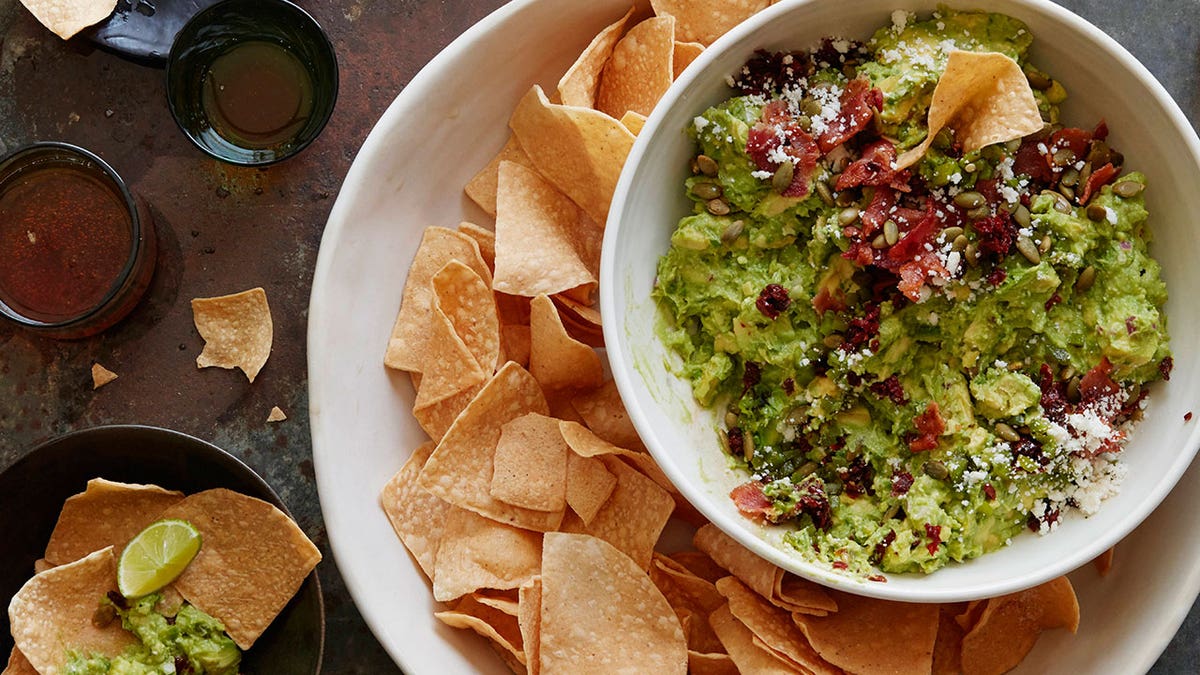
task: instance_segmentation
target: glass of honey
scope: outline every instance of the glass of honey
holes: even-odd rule
[[[148,288],[156,262],[156,241],[149,211],[107,163],[89,151],[66,143],[44,142],[22,148],[0,159],[0,317],[49,337],[75,339],[99,333],[128,314]]]
[[[220,160],[241,165],[267,165],[289,157],[304,149],[320,134],[331,114],[337,97],[338,79],[336,56],[327,35],[310,15],[287,0],[223,0],[197,13],[177,35],[167,62],[167,91],[170,110],[182,130],[200,149]]]

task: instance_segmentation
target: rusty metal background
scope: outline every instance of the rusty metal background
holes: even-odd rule
[[[398,673],[361,620],[339,576],[328,546],[315,488],[306,405],[305,341],[308,297],[321,232],[337,191],[359,146],[385,107],[426,62],[460,33],[501,4],[502,0],[299,0],[329,31],[340,59],[341,95],[332,119],[321,138],[299,157],[265,169],[231,167],[207,158],[178,132],[166,108],[163,71],[125,61],[79,38],[65,43],[41,27],[15,0],[0,0],[0,152],[36,140],[65,140],[85,146],[107,159],[152,206],[162,249],[156,276],[146,299],[125,321],[99,336],[79,342],[54,342],[0,325],[0,469],[7,467],[37,442],[66,431],[107,423],[142,423],[172,428],[210,440],[242,458],[276,488],[327,558],[321,566],[328,613],[325,673]],[[1064,0],[1063,4],[1092,21],[1129,48],[1168,88],[1195,124],[1200,117],[1200,0]],[[192,324],[189,299],[239,291],[260,285],[267,289],[275,325],[274,349],[270,361],[252,386],[239,371],[196,370],[195,358],[203,345]],[[1194,672],[1200,657],[1200,610],[1195,609],[1153,673]],[[121,377],[101,390],[92,392],[89,368],[98,361]],[[267,413],[278,404],[290,418],[282,424],[267,425]]]

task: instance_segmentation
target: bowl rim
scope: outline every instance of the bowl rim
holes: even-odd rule
[[[1109,531],[1118,533],[1097,540],[1092,546],[1073,550],[1050,565],[1023,575],[966,584],[960,588],[902,589],[895,584],[877,583],[843,574],[788,554],[786,550],[752,534],[760,526],[740,523],[714,506],[698,485],[691,484],[657,435],[657,427],[637,403],[637,393],[645,388],[634,364],[627,362],[623,355],[628,345],[623,324],[609,320],[602,325],[611,373],[634,425],[655,460],[686,499],[714,525],[759,556],[797,575],[837,590],[879,599],[924,603],[958,602],[996,596],[1027,589],[1078,568],[1132,532],[1167,496],[1191,464],[1200,446],[1200,427],[1193,427],[1173,461],[1150,492]],[[675,130],[663,130],[666,113],[678,105],[697,105],[680,96],[696,81],[708,76],[714,62],[767,24],[821,0],[781,0],[735,27],[706,48],[669,88],[644,125],[629,154],[614,193],[605,230],[600,269],[600,315],[615,318],[619,293],[628,287],[620,282],[615,251],[628,198],[636,186],[637,170],[658,136]],[[1008,8],[989,6],[977,11],[998,12],[1021,10],[1042,16],[1099,45],[1151,91],[1153,103],[1165,113],[1173,129],[1185,143],[1185,152],[1200,166],[1200,139],[1181,109],[1153,74],[1117,41],[1084,18],[1048,0],[1004,0]],[[923,579],[931,575],[887,575]]]
[[[249,495],[268,502],[280,510],[292,521],[296,522],[294,517],[280,496],[262,476],[238,457],[211,442],[177,430],[145,424],[107,424],[69,431],[46,439],[35,444],[18,459],[0,471],[0,478],[34,460],[35,455],[48,451],[56,446],[87,436],[125,432],[143,434],[153,437],[172,439],[205,451],[243,473],[261,491],[259,495]],[[311,675],[320,675],[324,662],[327,624],[324,595],[318,570],[314,567],[310,572],[317,602],[318,628],[316,666]]]

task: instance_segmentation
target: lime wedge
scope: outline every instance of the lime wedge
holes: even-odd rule
[[[188,521],[175,519],[164,519],[149,525],[129,542],[120,556],[117,573],[119,590],[124,597],[140,597],[161,589],[179,576],[200,550],[202,541],[200,532]]]

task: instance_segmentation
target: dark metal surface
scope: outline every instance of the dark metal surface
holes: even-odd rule
[[[38,441],[66,431],[104,423],[144,423],[174,428],[212,441],[243,459],[269,481],[327,557],[320,567],[328,613],[325,673],[397,673],[356,612],[330,555],[314,483],[306,409],[305,340],[307,302],[320,234],[341,182],[361,142],[391,100],[428,60],[460,33],[503,2],[499,0],[300,0],[329,32],[339,56],[343,90],[325,133],[300,156],[265,169],[231,167],[206,157],[178,132],[166,108],[162,72],[121,60],[80,38],[64,43],[40,27],[15,0],[0,0],[0,152],[35,140],[58,139],[79,143],[107,159],[151,205],[158,223],[161,245],[158,273],[145,301],[122,323],[99,336],[80,342],[52,342],[0,325],[0,468],[10,465]],[[1196,125],[1200,115],[1200,0],[1067,0],[1061,3],[1100,26],[1133,52],[1159,78]],[[239,371],[196,370],[195,358],[203,345],[192,324],[189,298],[235,292],[262,285],[268,293],[276,330],[271,359],[252,386]],[[1200,661],[1200,607],[1195,609],[1153,673],[1191,673]],[[100,391],[92,392],[89,368],[96,360],[121,376]],[[290,416],[284,423],[269,425],[264,419],[275,404]]]

